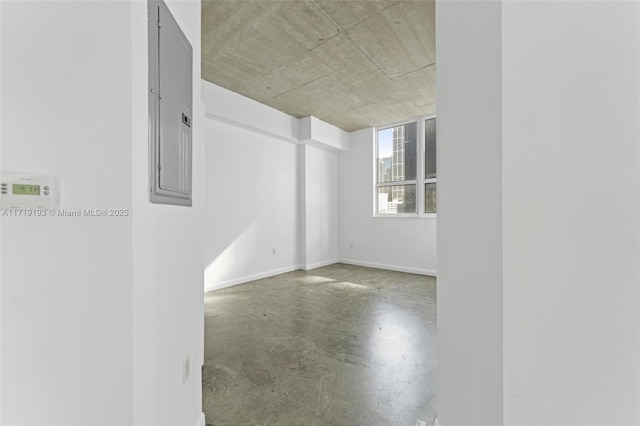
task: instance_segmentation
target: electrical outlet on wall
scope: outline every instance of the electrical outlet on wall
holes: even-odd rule
[[[183,385],[186,383],[190,376],[190,355],[186,355],[188,356],[183,359]]]
[[[349,248],[353,248],[354,246],[353,242],[349,242]]]
[[[272,250],[272,254],[275,255],[276,255],[276,251],[277,252],[276,248],[273,248]]]

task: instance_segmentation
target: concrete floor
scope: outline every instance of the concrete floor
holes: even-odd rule
[[[436,279],[431,277],[339,264],[307,271],[297,271],[205,294],[205,363],[203,373],[203,403],[207,426],[256,425],[416,425],[418,418],[430,425],[435,417],[435,400]]]

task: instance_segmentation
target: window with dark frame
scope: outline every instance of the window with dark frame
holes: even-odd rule
[[[376,136],[375,147],[376,176],[375,185],[375,217],[432,217],[436,212],[436,117],[427,117],[419,120],[378,128]]]

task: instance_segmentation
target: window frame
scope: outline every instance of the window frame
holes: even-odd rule
[[[437,204],[436,204],[436,213],[427,213],[425,210],[425,198],[426,194],[425,187],[427,183],[437,183],[437,150],[436,153],[436,178],[426,178],[426,159],[425,161],[426,151],[425,122],[431,119],[436,119],[436,129],[437,127],[437,121],[436,114],[431,114],[420,118],[421,128],[421,132],[418,137],[419,139],[418,143],[421,148],[420,156],[419,160],[422,164],[421,169],[421,176],[422,188],[420,192],[422,197],[421,211],[419,215],[421,218],[434,219],[437,217]],[[436,131],[436,142],[437,140],[437,129]]]
[[[387,219],[387,218],[402,219],[410,218],[427,219],[435,219],[438,213],[425,213],[425,183],[437,183],[437,178],[425,178],[425,153],[426,149],[425,132],[425,121],[436,118],[436,114],[430,114],[386,125],[375,127],[375,134],[373,140],[374,147],[373,154],[373,217]],[[410,180],[387,182],[378,182],[379,165],[378,161],[379,157],[379,132],[387,129],[412,123],[416,123],[416,179]],[[416,212],[395,214],[391,213],[378,213],[378,189],[381,187],[398,186],[399,185],[415,185],[416,189]]]

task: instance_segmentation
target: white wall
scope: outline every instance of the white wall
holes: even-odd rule
[[[205,104],[207,118],[249,130],[253,132],[269,136],[286,142],[295,143],[299,142],[299,120],[273,108],[206,81],[202,81],[202,98]]]
[[[206,138],[205,156],[206,166],[206,218],[204,232],[206,245],[205,258],[205,288],[209,290],[296,269],[298,265],[297,226],[297,174],[296,145],[246,129],[209,119],[205,126]]]
[[[504,221],[504,345],[505,423],[552,425],[575,424],[622,425],[639,424],[639,341],[638,204],[639,84],[639,13],[638,2],[505,2],[503,6],[503,29]]]
[[[339,222],[338,243],[339,257],[342,262],[429,275],[436,275],[436,219],[402,218],[373,218],[373,191],[374,173],[373,169],[374,129],[370,128],[350,133],[349,151],[339,153]]]
[[[349,149],[349,142],[350,134],[340,129],[313,116],[307,116],[298,120],[298,137],[299,141],[308,144],[324,149],[336,152],[345,151]]]
[[[131,239],[132,221],[130,217],[1,217],[0,240],[3,248],[1,261],[2,393],[2,425],[130,425],[133,419],[132,248]],[[60,176],[62,183],[62,208],[88,208],[131,208],[131,141],[132,119],[131,94],[131,5],[125,2],[2,2],[1,40],[2,72],[1,170]]]
[[[440,425],[506,424],[511,425],[630,425],[639,424],[639,277],[638,183],[639,47],[640,12],[636,2],[443,2],[437,4],[439,174],[438,273],[438,416]]]
[[[0,218],[0,423],[1,425],[3,416],[2,411],[2,385],[3,381],[2,370],[2,308],[3,304],[2,291],[2,244],[2,221]],[[0,129],[2,128],[2,116],[3,118],[2,109],[2,76],[3,72],[2,61],[2,52],[1,41],[0,44]],[[0,41],[2,36],[2,8],[0,4]],[[0,159],[2,158],[2,131],[0,130]],[[1,169],[1,159],[0,161],[0,171]]]
[[[62,208],[129,208],[132,215],[122,218],[69,217],[1,218],[2,361],[2,425],[110,425],[151,424],[192,425],[202,423],[200,366],[203,358],[202,239],[203,114],[198,83],[194,88],[194,204],[192,208],[152,205],[147,202],[147,2],[1,2],[2,92],[2,171],[18,170],[62,177]],[[168,4],[194,47],[194,82],[200,82],[200,3],[173,1]],[[191,378],[182,385],[182,358],[191,355]]]
[[[438,127],[438,342],[438,419],[443,426],[460,425],[501,425],[503,420],[502,357],[502,158],[501,111],[501,2],[455,2],[443,1],[436,4]]]
[[[376,219],[372,218],[373,200],[373,129],[367,129],[349,134],[313,117],[298,119],[210,83],[203,81],[203,97],[206,108],[206,190],[207,202],[205,227],[206,257],[205,290],[212,290],[300,268],[311,269],[339,261],[350,263],[430,275],[436,275],[436,219]]]
[[[300,212],[302,224],[303,242],[300,249],[301,251],[300,264],[303,269],[310,269],[338,262],[338,179],[337,172],[338,153],[308,145],[302,145],[300,149],[300,160],[303,165],[303,176],[301,176],[303,188]]]
[[[166,3],[193,47],[193,207],[185,207],[148,203],[147,68],[147,2],[133,1],[133,31],[134,125],[132,134],[133,160],[133,290],[134,312],[133,331],[134,353],[134,425],[193,425],[204,420],[201,411],[201,368],[204,358],[204,311],[202,293],[204,262],[203,218],[205,205],[204,190],[204,109],[201,101],[200,74],[200,1],[170,0]],[[191,376],[184,386],[182,380],[182,360],[190,356]]]
[[[309,269],[337,261],[337,155],[334,151],[347,148],[348,134],[313,117],[298,119],[208,82],[202,82],[202,91],[206,109],[205,146],[206,177],[205,266],[205,290],[213,290],[301,268]]]

